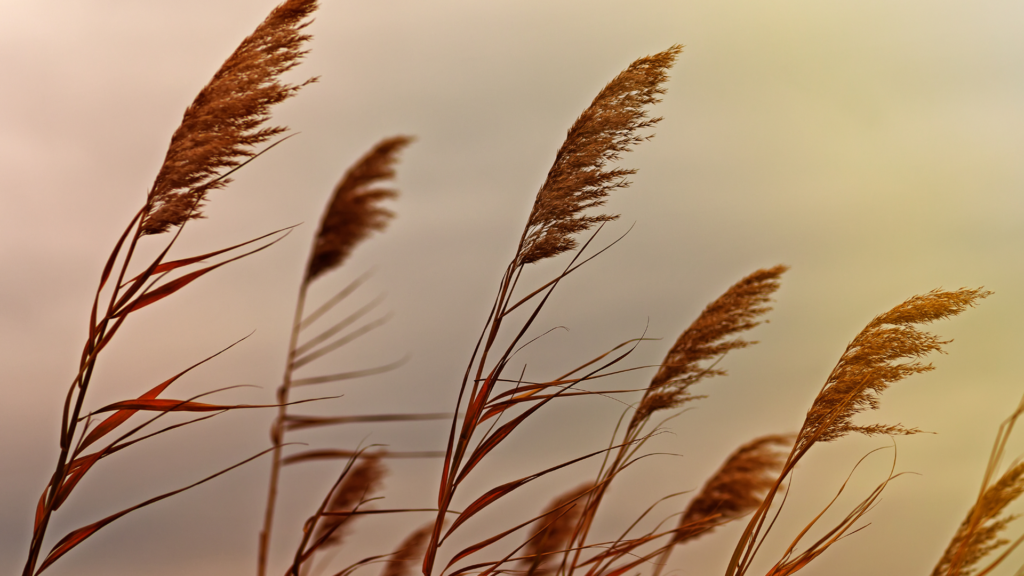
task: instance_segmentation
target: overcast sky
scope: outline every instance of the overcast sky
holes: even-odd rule
[[[873,316],[930,289],[985,286],[996,293],[977,308],[928,328],[953,341],[932,372],[897,384],[861,422],[899,423],[936,433],[896,439],[896,470],[914,472],[890,484],[865,529],[828,551],[807,574],[928,574],[976,495],[995,430],[1024,392],[1018,361],[1024,345],[1024,225],[1024,34],[1024,6],[1016,2],[746,0],[324,1],[310,30],[312,53],[289,79],[321,78],[274,112],[297,135],[244,169],[229,188],[213,193],[204,220],[188,226],[174,254],[194,255],[302,222],[295,232],[271,249],[226,267],[135,316],[106,352],[88,399],[92,408],[133,396],[255,330],[251,338],[184,379],[171,398],[235,384],[256,385],[217,396],[223,402],[270,403],[282,372],[295,296],[311,239],[331,188],[347,166],[384,136],[416,135],[398,165],[396,219],[387,231],[361,246],[343,268],[318,280],[310,298],[318,303],[365,271],[373,276],[344,306],[350,311],[384,293],[390,323],[303,373],[311,375],[357,369],[409,355],[409,362],[392,373],[309,392],[345,396],[308,411],[350,414],[453,410],[458,383],[534,197],[570,124],[604,85],[635,58],[685,44],[655,115],[665,116],[654,138],[623,158],[621,166],[640,170],[607,206],[622,217],[597,238],[605,244],[633,227],[624,240],[562,284],[537,323],[536,334],[561,326],[517,358],[529,377],[553,377],[631,337],[654,336],[625,361],[630,365],[654,364],[707,303],[748,272],[780,263],[789,264],[769,322],[750,334],[761,343],[724,359],[729,375],[700,385],[707,398],[673,421],[649,448],[666,453],[633,466],[613,493],[602,534],[614,532],[664,494],[698,488],[732,448],[759,434],[794,431],[845,346]],[[0,573],[17,574],[27,551],[34,505],[56,458],[61,402],[77,366],[97,277],[116,238],[143,201],[184,109],[232,50],[274,7],[274,0],[179,0],[175,2],[0,0],[0,327],[0,387]],[[47,570],[55,576],[252,574],[266,488],[267,460],[260,460],[202,487],[129,516],[108,527]],[[269,411],[229,414],[114,456],[90,474],[52,523],[47,548],[67,531],[216,471],[268,446]],[[817,448],[798,470],[785,513],[762,554],[765,569],[834,493],[861,456],[881,446],[857,471],[832,520],[838,520],[887,475],[894,456],[890,439],[851,438]],[[600,398],[552,407],[485,465],[464,496],[606,445],[623,404]],[[273,572],[282,572],[302,524],[341,466],[329,463],[286,469]],[[443,450],[446,423],[353,426],[292,438],[320,448],[383,442],[396,450]],[[541,483],[468,530],[482,534],[533,513],[554,496],[592,476],[595,466],[586,463]],[[436,500],[438,461],[396,461],[385,490],[389,507],[430,507]],[[673,554],[672,575],[721,573],[742,527],[739,522]],[[426,516],[365,520],[336,565],[387,552]],[[610,388],[643,387],[651,371],[607,383]],[[683,508],[686,494],[656,508],[658,519]],[[527,279],[540,284],[554,268],[538,266]],[[1024,560],[1018,553],[999,574],[1011,574]]]

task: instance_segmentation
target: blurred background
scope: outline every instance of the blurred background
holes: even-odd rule
[[[665,116],[654,137],[619,163],[640,170],[606,208],[623,216],[597,238],[602,246],[634,226],[623,241],[562,283],[536,325],[536,334],[561,326],[518,357],[528,377],[553,377],[629,338],[652,336],[624,362],[632,366],[655,364],[703,307],[743,275],[779,263],[789,265],[769,321],[749,334],[761,344],[729,354],[720,366],[730,372],[694,390],[709,396],[669,423],[649,449],[662,454],[632,466],[612,493],[599,534],[612,535],[664,494],[698,489],[732,449],[759,434],[794,431],[845,346],[873,316],[930,289],[985,286],[996,293],[976,308],[929,328],[952,341],[931,372],[897,384],[861,423],[899,423],[936,433],[896,439],[855,437],[817,447],[798,469],[787,506],[761,556],[760,571],[776,561],[791,538],[831,499],[860,457],[873,450],[822,527],[840,519],[895,467],[911,473],[891,483],[863,530],[835,546],[805,572],[831,575],[928,573],[977,494],[996,428],[1024,392],[1017,353],[1024,345],[1024,275],[1018,262],[1024,239],[1024,67],[1023,5],[1006,1],[714,2],[708,0],[419,1],[324,2],[310,28],[312,53],[288,79],[322,78],[273,113],[297,135],[241,171],[232,186],[212,194],[204,220],[189,225],[172,255],[192,256],[302,222],[281,244],[206,276],[173,297],[134,315],[102,360],[88,400],[92,407],[132,397],[255,330],[247,340],[175,384],[166,396],[178,399],[230,384],[255,385],[212,397],[230,403],[270,403],[280,380],[299,281],[323,206],[342,172],[383,136],[416,135],[398,165],[396,218],[388,230],[362,245],[342,268],[316,281],[310,299],[315,305],[367,270],[373,276],[338,312],[350,311],[384,293],[389,324],[299,374],[314,375],[364,368],[408,355],[405,366],[387,374],[308,390],[310,395],[344,395],[299,413],[451,412],[462,373],[537,191],[570,124],[604,85],[635,58],[685,44],[655,115]],[[0,10],[0,271],[0,573],[18,573],[27,550],[34,507],[56,457],[61,405],[84,341],[91,298],[108,251],[145,196],[183,111],[227,56],[276,4],[273,0],[181,0],[173,2],[1,0]],[[269,461],[262,459],[182,495],[134,513],[107,527],[47,571],[57,575],[253,574]],[[66,532],[160,493],[188,484],[269,446],[270,410],[234,412],[122,452],[94,470],[51,524],[49,546]],[[624,404],[599,397],[551,406],[482,467],[460,503],[494,485],[605,446]],[[343,464],[327,462],[286,468],[271,574],[283,572],[301,527]],[[447,422],[342,426],[288,437],[316,448],[386,443],[394,450],[442,450]],[[551,475],[464,529],[478,538],[538,512],[550,499],[594,476],[596,461]],[[394,461],[385,491],[387,507],[435,506],[439,460]],[[363,518],[334,566],[390,551],[405,534],[431,517]],[[738,522],[673,553],[670,575],[722,573],[744,522]],[[653,368],[602,385],[610,389],[645,387]],[[655,521],[683,509],[684,494],[655,508]],[[539,266],[526,279],[539,284],[556,268]],[[1023,560],[1018,553],[998,573],[1011,575]]]

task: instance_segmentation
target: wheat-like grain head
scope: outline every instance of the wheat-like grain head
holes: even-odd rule
[[[301,87],[313,82],[315,78],[297,85],[279,83],[282,74],[296,66],[307,51],[301,49],[310,36],[300,32],[311,22],[307,19],[317,7],[317,0],[288,0],[275,8],[250,36],[246,38],[224,63],[187,109],[180,125],[173,134],[166,156],[147,198],[147,210],[141,225],[141,234],[157,234],[201,216],[201,207],[208,191],[224,187],[229,181],[224,172],[240,166],[242,159],[254,157],[253,147],[285,131],[285,127],[263,127],[270,117],[270,108],[296,94]]]
[[[411,137],[397,136],[382,140],[350,168],[336,186],[331,199],[323,215],[306,273],[307,282],[340,265],[348,256],[354,247],[372,232],[383,230],[394,214],[378,205],[383,200],[396,197],[397,193],[390,189],[375,187],[378,182],[395,178],[394,166],[399,152],[412,141]]]
[[[942,345],[949,343],[914,326],[957,315],[992,293],[981,289],[961,289],[953,291],[934,290],[924,295],[915,296],[872,320],[850,343],[809,410],[797,441],[798,448],[804,450],[815,442],[834,440],[852,432],[868,435],[907,435],[920,431],[899,425],[854,425],[852,417],[861,411],[878,408],[879,395],[892,384],[911,375],[932,370],[932,365],[915,360],[933,352],[942,352]]]
[[[598,223],[613,220],[618,216],[603,214],[590,217],[581,213],[589,208],[602,206],[610,191],[630,185],[625,177],[635,173],[635,169],[616,168],[606,169],[607,163],[617,160],[633,146],[652,136],[641,136],[636,132],[656,125],[662,118],[649,118],[645,108],[660,101],[659,95],[666,93],[662,85],[668,78],[667,72],[682,49],[678,44],[665,51],[636,60],[607,85],[572,125],[536,198],[517,257],[517,265],[524,265],[574,249],[577,241],[572,237]]]

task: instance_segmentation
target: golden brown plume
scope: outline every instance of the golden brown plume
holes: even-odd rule
[[[854,425],[851,418],[859,412],[877,408],[879,395],[892,384],[913,374],[933,370],[932,365],[913,360],[899,364],[899,360],[920,358],[931,352],[941,352],[945,341],[914,326],[956,315],[992,293],[981,289],[961,289],[947,292],[934,290],[926,294],[914,296],[889,311],[874,318],[849,344],[809,410],[797,441],[798,448],[803,449],[814,443],[831,441],[853,432],[869,435],[904,435],[919,432],[899,425]]]
[[[398,196],[394,190],[372,187],[380,181],[391,179],[395,174],[393,166],[397,161],[397,154],[413,140],[409,136],[399,136],[385,139],[380,142],[348,170],[335,188],[332,198],[325,210],[310,259],[306,280],[310,281],[342,263],[355,245],[366,238],[370,232],[383,230],[394,213],[378,206],[380,201]]]
[[[357,464],[351,468],[333,494],[326,510],[328,512],[350,512],[363,502],[372,494],[380,489],[386,470],[379,456],[371,455],[360,458]],[[319,549],[340,545],[344,537],[343,526],[350,516],[324,516],[317,524],[314,540],[318,540],[330,531],[330,535]]]
[[[557,555],[567,547],[579,520],[586,502],[585,495],[593,489],[593,484],[587,483],[571,490],[552,501],[543,512],[543,516],[537,523],[524,550],[524,555],[532,557],[524,561],[528,567],[526,574],[530,576],[545,576],[553,573],[552,565]]]
[[[789,448],[793,443],[794,437],[790,435],[769,435],[758,438],[741,446],[731,454],[722,466],[707,482],[696,497],[689,503],[679,523],[679,529],[673,540],[673,544],[679,544],[710,531],[716,526],[738,518],[754,511],[760,506],[765,494],[774,484],[786,458],[787,452],[780,452],[780,448]]]
[[[413,532],[401,543],[388,561],[381,576],[414,576],[418,563],[422,559],[433,528],[432,522]]]
[[[614,220],[617,216],[607,215],[587,216],[580,214],[587,209],[603,205],[610,191],[629,186],[626,176],[636,173],[635,169],[614,168],[605,170],[607,163],[618,159],[633,146],[651,137],[638,135],[637,131],[655,126],[662,118],[648,118],[645,107],[658,103],[665,90],[661,85],[669,78],[667,72],[683,48],[675,44],[665,51],[636,60],[605,87],[570,128],[543,185],[537,195],[521,244],[517,264],[522,265],[538,261],[574,249],[576,245],[573,235],[585,231],[596,223]]]
[[[751,329],[761,323],[755,319],[771,310],[766,304],[771,301],[771,295],[779,288],[779,278],[788,268],[782,264],[766,269],[760,269],[740,280],[717,299],[706,307],[699,317],[682,333],[666,356],[660,368],[652,380],[633,418],[632,428],[645,421],[653,412],[677,407],[694,397],[688,393],[689,387],[706,377],[725,374],[723,370],[700,366],[702,362],[718,359],[731,350],[748,346],[755,343],[738,338],[726,340],[729,336]]]
[[[283,84],[278,81],[280,75],[296,66],[307,52],[301,47],[311,36],[300,33],[309,23],[306,19],[317,7],[317,0],[288,0],[274,9],[270,14],[224,63],[187,109],[180,125],[173,134],[170,145],[147,200],[147,210],[141,228],[142,234],[157,234],[201,216],[201,208],[207,193],[231,182],[224,172],[239,167],[242,159],[254,157],[253,147],[285,131],[285,127],[262,127],[270,117],[270,108],[296,94],[299,89],[315,80],[311,79],[299,85]]]

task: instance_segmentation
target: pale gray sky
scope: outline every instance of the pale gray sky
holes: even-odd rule
[[[361,246],[344,268],[320,280],[312,297],[322,299],[358,274],[376,270],[353,307],[385,291],[393,321],[352,348],[310,369],[309,374],[342,371],[409,354],[412,360],[397,372],[314,392],[345,395],[320,410],[346,414],[452,410],[458,381],[534,198],[566,130],[604,84],[633,60],[679,43],[687,46],[671,74],[656,136],[621,163],[640,171],[607,207],[622,215],[605,240],[634,228],[621,243],[563,284],[538,323],[538,331],[564,325],[521,359],[540,378],[644,332],[665,340],[640,347],[628,362],[653,365],[708,301],[755,268],[789,264],[770,322],[751,335],[762,342],[723,361],[731,375],[701,385],[708,398],[674,421],[651,449],[676,454],[641,462],[612,495],[608,527],[630,520],[662,494],[698,488],[731,449],[756,435],[794,430],[844,347],[870,318],[909,297],[938,287],[985,286],[996,293],[978,308],[932,328],[953,339],[933,372],[896,385],[864,422],[902,423],[938,433],[897,440],[899,470],[917,472],[892,483],[864,530],[834,547],[807,574],[927,574],[974,497],[995,430],[1024,391],[1016,360],[1024,344],[1024,277],[1017,260],[1024,241],[1024,74],[1023,6],[1013,2],[666,0],[324,2],[312,27],[311,55],[291,78],[322,77],[275,112],[275,119],[299,134],[241,172],[229,189],[213,193],[205,220],[189,226],[176,254],[205,252],[299,222],[305,223],[276,247],[219,271],[133,319],[104,359],[89,398],[94,407],[135,395],[255,329],[250,339],[181,382],[175,398],[234,383],[261,386],[223,394],[223,402],[269,403],[282,370],[295,294],[312,234],[329,191],[344,169],[380,138],[401,133],[418,137],[398,166],[396,220],[386,233]],[[272,0],[181,0],[174,2],[0,0],[0,240],[0,354],[5,402],[0,405],[0,573],[20,571],[29,538],[33,508],[54,460],[61,403],[83,342],[92,290],[115,238],[141,203],[184,109],[224,59],[276,3]],[[112,524],[48,570],[52,575],[252,573],[266,481],[265,460]],[[237,413],[115,456],[91,474],[51,525],[51,543],[68,531],[159,493],[184,485],[268,446],[269,411]],[[602,399],[553,408],[486,465],[467,494],[604,445],[622,405]],[[889,440],[856,438],[820,447],[798,470],[789,505],[762,557],[767,568],[798,529],[827,503],[859,457]],[[287,471],[275,566],[282,566],[302,522],[338,467],[319,464]],[[401,450],[443,448],[445,423],[355,427],[294,438],[318,446],[380,442]],[[439,463],[400,462],[388,480],[386,505],[424,507],[434,504]],[[674,575],[722,572],[740,524],[673,554]],[[478,525],[480,532],[510,523],[593,473],[584,465],[552,478]],[[384,552],[426,518],[368,520],[338,563]],[[885,476],[892,450],[875,455],[856,473],[839,517]],[[649,373],[613,384],[642,387]],[[666,515],[683,507],[685,496],[660,508]],[[1011,574],[1023,560],[1018,554],[999,574]]]

